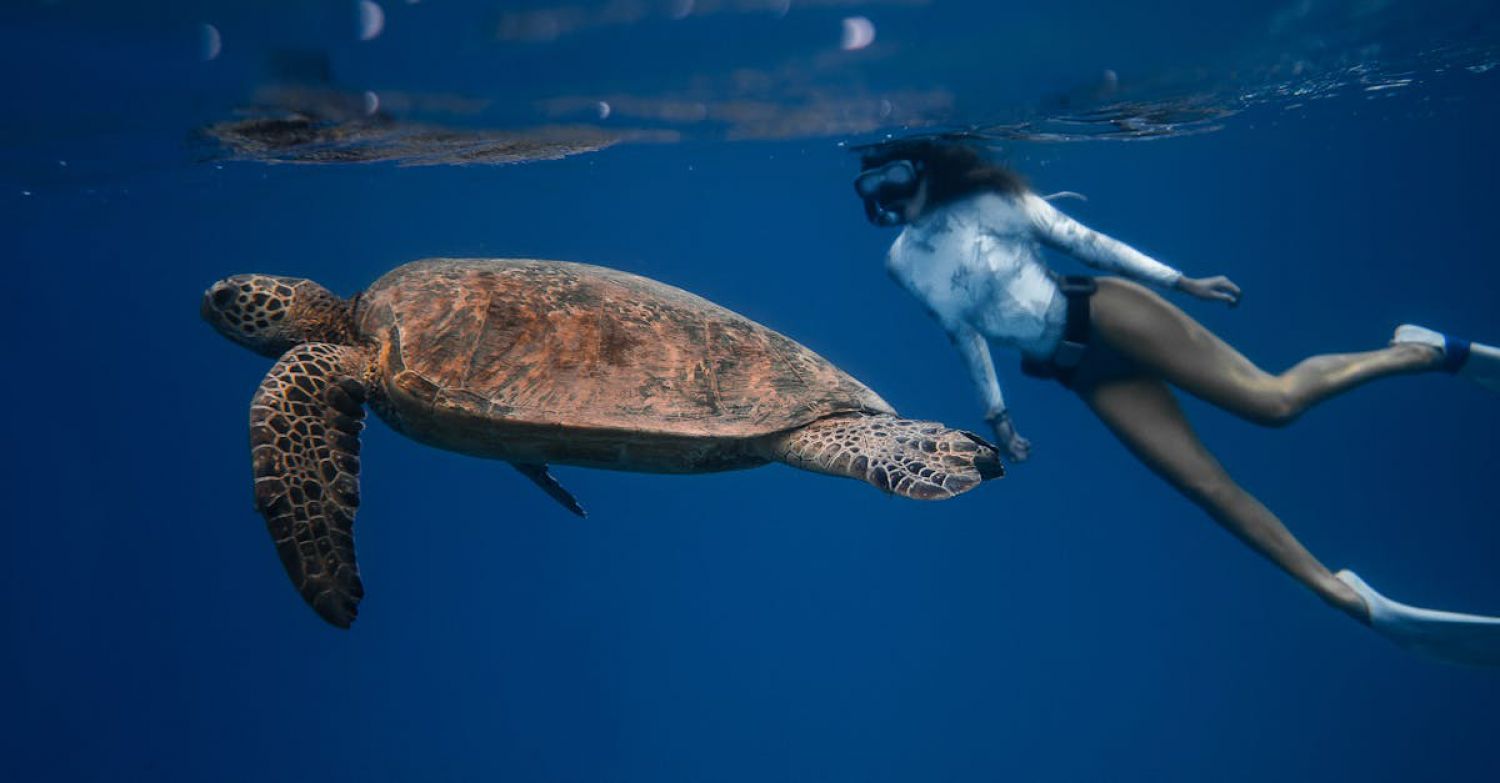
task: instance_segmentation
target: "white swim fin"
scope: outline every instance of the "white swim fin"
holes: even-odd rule
[[[1384,597],[1350,570],[1341,570],[1335,576],[1354,590],[1364,601],[1369,611],[1372,628],[1401,647],[1433,658],[1450,662],[1478,666],[1500,666],[1500,618],[1425,609],[1402,604]]]
[[[1392,343],[1417,343],[1434,346],[1443,352],[1445,369],[1492,391],[1500,393],[1500,348],[1480,343],[1463,340],[1418,325],[1404,324],[1396,329]]]

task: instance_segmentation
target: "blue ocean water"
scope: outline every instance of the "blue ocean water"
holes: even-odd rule
[[[271,362],[227,343],[198,319],[198,298],[212,280],[246,270],[305,276],[352,295],[394,265],[425,256],[542,257],[612,265],[695,291],[804,342],[877,390],[905,414],[982,430],[981,409],[946,338],[880,266],[893,233],[868,226],[848,185],[857,167],[847,145],[931,129],[988,126],[998,154],[1044,191],[1080,191],[1069,213],[1195,275],[1229,274],[1246,292],[1239,309],[1178,302],[1257,362],[1278,370],[1311,353],[1377,347],[1405,320],[1500,341],[1494,209],[1500,202],[1498,16],[1485,3],[1305,0],[1219,4],[992,3],[949,0],[498,3],[85,3],[11,2],[0,13],[8,108],[0,126],[0,214],[5,252],[5,541],[0,558],[0,780],[1044,781],[1495,780],[1496,673],[1439,664],[1406,653],[1319,603],[1152,476],[1059,386],[1025,378],[998,352],[1002,381],[1033,459],[952,502],[921,504],[783,466],[698,477],[555,469],[592,514],[576,520],[507,467],[419,446],[375,421],[365,433],[358,555],[368,594],[353,630],[329,628],[291,590],[251,500],[245,426],[248,398]],[[1285,430],[1261,430],[1190,399],[1188,413],[1223,463],[1331,567],[1352,567],[1397,598],[1421,605],[1500,614],[1500,529],[1489,497],[1500,462],[1500,406],[1493,395],[1448,377],[1387,379],[1331,402]],[[294,143],[248,142],[236,121],[288,117],[325,134]],[[474,157],[551,158],[497,165],[465,164],[434,128]]]

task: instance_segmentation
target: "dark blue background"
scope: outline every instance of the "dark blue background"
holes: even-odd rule
[[[855,163],[831,138],[622,147],[566,160],[500,168],[314,167],[179,163],[41,176],[70,140],[10,115],[31,146],[11,146],[12,180],[0,197],[5,250],[3,428],[7,454],[0,588],[0,780],[1054,781],[1493,780],[1500,681],[1494,672],[1444,666],[1404,653],[1320,603],[1220,530],[1131,459],[1068,393],[1019,376],[1012,357],[998,356],[1018,427],[1036,443],[1033,459],[1002,480],[949,503],[923,504],[885,497],[866,486],[779,467],[685,478],[557,469],[593,516],[575,520],[507,467],[416,446],[375,422],[366,433],[359,555],[369,595],[351,632],[326,627],[290,588],[250,500],[245,406],[269,362],[225,342],[197,319],[198,296],[213,279],[244,270],[303,275],[350,295],[392,266],[427,255],[532,256],[608,264],[686,287],[805,342],[878,390],[904,413],[979,429],[980,411],[956,355],[919,307],[885,278],[880,260],[893,234],[868,227],[848,189]],[[1500,75],[1455,69],[1404,89],[1248,109],[1218,133],[1156,142],[1009,146],[1003,154],[1043,190],[1084,191],[1068,212],[1194,274],[1230,274],[1247,292],[1240,309],[1181,303],[1251,357],[1278,370],[1311,352],[1375,347],[1407,319],[1500,341],[1500,267],[1495,262]],[[1285,431],[1260,430],[1190,401],[1191,417],[1227,466],[1332,567],[1352,567],[1397,600],[1500,614],[1500,531],[1490,496],[1500,464],[1500,409],[1494,396],[1445,376],[1390,379],[1333,402]],[[142,161],[179,161],[183,132],[141,135],[116,145]]]

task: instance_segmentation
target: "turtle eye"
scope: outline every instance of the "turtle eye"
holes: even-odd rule
[[[234,292],[228,288],[219,288],[212,293],[212,301],[215,306],[219,308],[224,308],[234,299]]]

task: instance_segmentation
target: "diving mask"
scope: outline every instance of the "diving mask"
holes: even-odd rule
[[[905,222],[904,202],[916,195],[921,183],[921,164],[907,160],[895,160],[878,167],[861,172],[854,181],[855,190],[863,200],[867,217],[871,222],[881,226],[895,226]]]

